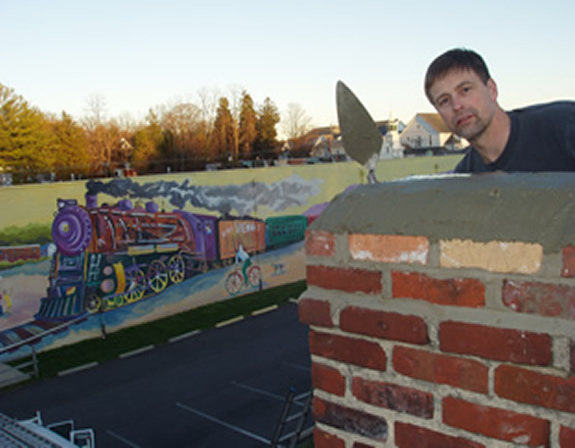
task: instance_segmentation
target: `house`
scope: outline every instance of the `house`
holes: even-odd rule
[[[379,121],[375,123],[382,135],[382,146],[380,152],[380,159],[398,158],[403,157],[403,146],[401,145],[400,138],[406,126],[403,122],[398,119],[389,118],[389,120]]]
[[[340,131],[338,126],[331,126],[312,129],[304,138],[305,141],[313,142],[311,146],[310,157],[316,157],[321,159],[344,160],[349,160],[342,142]],[[403,157],[403,147],[400,143],[400,136],[405,127],[404,123],[398,119],[391,119],[374,122],[382,135],[382,144],[380,152],[380,159],[385,159]]]
[[[450,131],[438,113],[418,113],[407,125],[403,131],[400,138],[400,143],[405,149],[405,153],[419,153],[434,148],[442,148],[448,152],[460,150],[469,144],[466,141],[457,136]]]

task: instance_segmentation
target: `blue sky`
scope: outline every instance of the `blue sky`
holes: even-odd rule
[[[301,105],[317,127],[336,123],[335,84],[340,78],[356,93],[375,119],[387,119],[391,114],[407,122],[417,113],[434,111],[423,96],[422,81],[429,61],[448,48],[464,46],[483,54],[498,85],[502,107],[510,108],[557,99],[575,99],[575,70],[573,18],[575,14],[575,3],[562,0],[457,2],[448,0],[395,2],[368,0],[327,1],[193,0],[134,1],[130,0],[70,1],[5,1],[1,7],[0,46],[0,82],[45,112],[66,112],[79,119],[88,112],[88,97],[97,95],[105,100],[108,118],[128,114],[142,120],[149,108],[182,100],[196,101],[199,89],[217,90],[223,95],[245,88],[257,104],[269,96],[283,113],[290,102]]]

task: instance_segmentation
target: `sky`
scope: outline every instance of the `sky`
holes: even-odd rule
[[[423,77],[429,63],[442,52],[455,47],[468,47],[483,55],[498,86],[500,104],[507,109],[559,99],[575,100],[575,69],[573,21],[575,2],[560,0],[485,0],[478,2],[411,0],[406,2],[378,0],[293,0],[287,1],[254,0],[112,0],[18,0],[0,0],[0,84],[11,88],[31,105],[47,113],[67,113],[78,119],[89,114],[90,97],[103,100],[107,118],[127,117],[140,122],[151,108],[188,101],[199,104],[198,91],[207,91],[230,97],[235,92],[246,90],[258,106],[269,96],[283,116],[291,103],[301,106],[315,127],[337,124],[335,85],[341,79],[353,90],[376,121],[396,117],[407,123],[417,112],[434,112],[423,92]]]

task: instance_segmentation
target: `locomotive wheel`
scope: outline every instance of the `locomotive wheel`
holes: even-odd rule
[[[168,269],[166,265],[161,261],[155,259],[150,265],[147,271],[147,276],[148,284],[150,288],[154,293],[158,293],[165,289],[168,283]]]
[[[135,302],[139,300],[143,297],[146,287],[146,279],[144,274],[141,268],[133,271],[127,271],[126,274],[127,285],[126,292],[126,301],[129,303]]]
[[[254,286],[259,286],[259,284],[262,278],[262,275],[261,270],[259,266],[252,266],[248,269],[247,276],[248,274],[248,279],[251,285]]]
[[[88,312],[93,313],[95,313],[99,311],[102,305],[102,300],[99,296],[94,293],[91,293],[85,300],[85,308]]]
[[[242,287],[244,282],[241,274],[238,271],[230,273],[227,278],[225,283],[225,287],[228,293],[232,295],[236,294],[240,291]]]
[[[168,267],[169,277],[172,283],[178,283],[182,282],[185,278],[185,268],[186,270],[185,262],[183,258],[180,254],[176,254],[171,257],[168,262]]]

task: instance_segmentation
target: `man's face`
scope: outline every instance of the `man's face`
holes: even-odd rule
[[[433,104],[450,130],[456,134],[472,142],[482,135],[492,122],[497,106],[497,90],[494,81],[489,79],[486,85],[473,70],[452,70],[434,82],[429,91]]]

